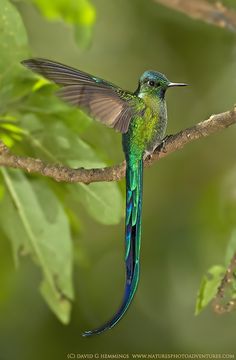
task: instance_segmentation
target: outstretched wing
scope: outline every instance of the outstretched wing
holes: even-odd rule
[[[133,113],[133,108],[129,104],[128,100],[123,100],[113,88],[109,88],[97,85],[87,84],[82,83],[77,85],[72,85],[61,88],[57,93],[59,97],[68,103],[72,105],[78,106],[85,110],[90,116],[110,127],[114,128],[122,133],[126,133],[128,129],[130,121],[132,117]]]
[[[23,60],[21,63],[25,66],[29,68],[33,71],[39,74],[60,85],[66,86],[81,83],[103,84],[107,86],[116,86],[100,78],[93,76],[89,74],[63,64],[49,60],[40,58],[34,58],[32,59]]]
[[[113,128],[122,133],[127,133],[131,118],[136,114],[136,108],[134,102],[134,96],[130,93],[122,90],[111,83],[104,80],[68,66],[55,62],[49,60],[36,58],[22,61],[22,64],[33,71],[62,86],[62,87],[57,93],[57,95],[69,104],[80,107],[92,117],[108,126]]]

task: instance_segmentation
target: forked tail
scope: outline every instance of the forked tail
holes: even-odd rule
[[[143,161],[139,160],[134,163],[128,160],[127,162],[126,177],[126,214],[125,237],[125,250],[126,254],[125,258],[126,264],[126,283],[124,297],[121,306],[111,319],[99,328],[89,331],[84,332],[82,336],[90,336],[95,334],[99,334],[115,326],[123,316],[127,310],[133,298],[138,284],[140,263],[139,261],[140,253],[141,231],[142,196],[143,184]]]

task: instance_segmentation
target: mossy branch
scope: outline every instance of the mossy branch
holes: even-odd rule
[[[125,161],[118,165],[110,167],[89,169],[80,168],[78,169],[74,169],[58,164],[50,164],[36,158],[19,156],[14,154],[0,141],[0,166],[21,169],[29,173],[34,173],[49,177],[59,182],[65,182],[72,183],[81,182],[87,184],[94,182],[111,181],[117,181],[123,178],[125,174]],[[193,141],[203,138],[220,131],[236,123],[236,106],[233,110],[210,116],[210,118],[199,123],[194,126],[181,131],[178,133],[167,138],[164,148],[161,150],[157,148],[154,152],[151,158],[145,159],[145,166],[150,166],[155,162],[182,148],[187,144]]]

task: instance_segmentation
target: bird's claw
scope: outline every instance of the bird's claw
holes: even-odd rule
[[[148,152],[145,152],[143,156],[143,160],[151,161],[150,160],[152,159],[153,153],[152,151],[152,153],[147,151]]]
[[[166,135],[160,144],[156,149],[159,153],[160,152],[166,153],[167,152],[166,147],[166,143],[168,139],[172,137],[172,135]]]

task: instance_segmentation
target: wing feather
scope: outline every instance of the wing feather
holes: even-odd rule
[[[82,82],[89,83],[101,83],[107,86],[114,86],[113,84],[106,81],[100,78],[66,65],[60,63],[45,59],[39,58],[35,58],[22,61],[22,64],[33,71],[53,81],[58,84],[66,86],[68,85],[77,84]]]
[[[109,127],[115,127],[115,126],[122,111],[128,105],[124,101],[117,96],[114,90],[110,89],[104,91],[104,89],[97,85],[87,84],[83,84],[81,85],[73,85],[62,88],[57,92],[58,96],[65,101],[73,105],[81,107],[84,110],[92,117],[101,122],[105,124]]]
[[[22,64],[33,71],[62,86],[57,93],[58,96],[66,102],[74,106],[78,106],[86,112],[92,117],[104,124],[122,133],[126,133],[128,130],[130,122],[133,117],[137,112],[136,105],[137,101],[134,101],[134,95],[128,92],[122,90],[111,83],[82,71],[73,68],[54,61],[37,58],[36,59],[23,60]],[[135,98],[144,106],[143,100]]]

